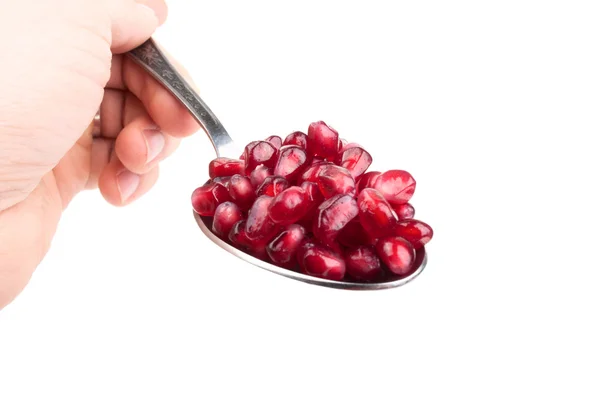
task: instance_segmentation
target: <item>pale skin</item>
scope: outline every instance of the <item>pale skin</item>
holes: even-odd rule
[[[74,197],[83,190],[98,188],[103,197],[112,205],[121,206],[131,203],[146,193],[158,179],[159,162],[174,152],[182,138],[197,131],[199,126],[175,99],[141,69],[120,54],[144,42],[168,16],[165,0],[0,0],[0,151],[0,309],[9,304],[24,289],[36,268],[48,251],[62,213]],[[90,124],[100,108],[102,137],[92,138]]]

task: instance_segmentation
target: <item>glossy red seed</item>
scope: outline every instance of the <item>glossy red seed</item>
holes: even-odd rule
[[[246,211],[250,208],[256,197],[255,190],[253,186],[249,177],[237,174],[237,175],[232,176],[229,185],[228,190],[233,202],[239,206],[241,210]]]
[[[270,168],[274,167],[277,159],[277,154],[278,150],[271,143],[264,141],[254,141],[247,145],[245,149],[245,171],[247,175],[249,174],[259,166],[264,165]]]
[[[364,173],[372,163],[372,157],[367,151],[362,148],[358,147],[351,147],[344,150],[340,153],[337,164],[342,167],[346,168],[355,179]]]
[[[358,215],[358,206],[356,200],[350,195],[337,195],[323,202],[318,208],[318,213],[314,221],[313,228],[313,234],[319,241],[326,245],[332,245],[340,231],[353,219]]]
[[[321,192],[326,199],[340,194],[351,194],[353,197],[356,191],[355,182],[349,171],[341,167],[334,165],[327,165],[321,169],[317,177],[317,183]]]
[[[305,236],[305,237],[300,244],[297,250],[296,255],[296,261],[298,264],[302,264],[304,255],[308,249],[309,249],[317,245],[317,243],[315,239],[311,237]],[[307,231],[306,227],[305,229],[305,233]]]
[[[285,139],[283,143],[283,145],[294,145],[299,146],[306,150],[307,147],[307,142],[308,138],[307,135],[302,132],[298,131],[297,131],[288,135]]]
[[[217,177],[213,179],[213,182],[218,183],[226,187],[227,189],[229,186],[229,184],[231,180],[231,177],[227,176],[228,177]]]
[[[212,182],[209,183],[194,190],[191,199],[193,208],[200,216],[213,216],[218,205],[224,202],[231,200],[227,188],[221,184]]]
[[[357,191],[359,192],[366,188],[373,188],[376,180],[382,173],[377,171],[370,171],[372,172],[367,172],[360,176],[356,181]]]
[[[242,211],[234,202],[223,202],[216,209],[213,217],[212,230],[216,235],[222,238],[227,238],[232,228],[235,224],[243,219]]]
[[[342,229],[338,235],[337,239],[342,245],[346,247],[351,248],[358,246],[362,246],[369,245],[373,244],[373,240],[365,230],[362,226],[357,217],[350,222]]]
[[[294,181],[304,170],[308,161],[306,153],[304,149],[298,146],[286,145],[280,148],[278,159],[274,171],[274,175],[283,177],[290,181]]]
[[[308,167],[302,174],[298,180],[301,183],[305,181],[314,182],[316,183],[318,174],[327,166],[334,164],[326,161],[317,161]]]
[[[339,139],[339,135],[337,131],[330,127],[322,121],[311,123],[308,129],[308,152],[312,155],[321,157],[331,161],[335,160],[338,152]]]
[[[256,192],[257,192],[257,196],[267,195],[268,196],[274,197],[289,187],[290,185],[288,181],[285,178],[277,176],[268,176],[259,187]]]
[[[310,204],[305,192],[301,187],[294,186],[287,189],[275,196],[268,209],[269,217],[276,223],[282,225],[288,225],[293,224],[305,216],[309,208]]]
[[[396,224],[397,220],[391,206],[377,190],[370,188],[366,188],[357,196],[357,201],[359,209],[359,219],[361,224],[365,230],[371,237],[376,238],[388,236]]]
[[[413,206],[409,203],[406,203],[402,204],[392,205],[393,208],[399,220],[410,219],[414,218],[415,212],[415,210]]]
[[[282,138],[276,135],[272,135],[265,139],[265,141],[271,143],[275,148],[279,149],[282,145]]]
[[[415,249],[421,248],[431,240],[433,236],[433,229],[427,224],[418,220],[411,219],[409,220],[402,220],[397,223],[394,229],[394,235],[402,237],[411,243]]]
[[[209,163],[209,174],[210,178],[234,176],[236,174],[243,174],[245,169],[243,160],[238,160],[221,157],[213,160]]]
[[[270,259],[276,264],[288,269],[295,268],[296,262],[296,254],[305,237],[305,229],[299,225],[295,224],[290,225],[269,243],[266,248],[267,253]]]
[[[384,197],[389,202],[393,204],[400,204],[408,202],[412,197],[415,191],[416,186],[416,182],[409,172],[401,170],[391,170],[383,173],[375,180],[373,188],[377,189]]]
[[[383,274],[381,263],[374,250],[366,246],[361,246],[350,249],[346,252],[344,257],[346,265],[346,270],[347,274],[356,279],[362,281],[372,282],[381,278]]]
[[[416,270],[415,258],[415,251],[412,245],[406,240],[400,237],[388,237],[378,240],[376,247],[376,251],[380,259],[388,268],[394,274],[402,276],[407,276]]]
[[[354,148],[359,147],[357,148],[362,148],[364,149],[360,144],[352,142],[351,143],[345,142],[343,142],[343,145],[341,150],[340,153],[348,149]]]
[[[308,181],[304,181],[300,186],[304,191],[307,199],[309,203],[309,208],[305,217],[313,218],[319,205],[325,200],[317,184]]]
[[[279,229],[277,228],[275,224],[270,218],[268,214],[268,209],[273,200],[273,198],[269,196],[259,196],[250,209],[248,213],[248,217],[246,221],[245,231],[248,238],[252,241],[261,242],[265,242],[277,234]]]
[[[237,248],[242,250],[246,250],[252,246],[252,242],[248,238],[245,231],[246,225],[246,220],[242,220],[234,224],[230,231],[228,235],[229,240],[233,246]]]
[[[326,279],[339,281],[344,278],[346,270],[346,266],[343,258],[333,251],[323,246],[315,245],[304,251],[304,253],[301,264],[301,271],[305,274]]]
[[[258,188],[264,181],[268,176],[272,176],[273,174],[273,170],[264,166],[258,166],[257,168],[250,173],[250,178],[252,185],[256,188]]]

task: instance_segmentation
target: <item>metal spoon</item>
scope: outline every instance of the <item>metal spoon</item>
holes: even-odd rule
[[[177,98],[191,113],[208,136],[218,157],[238,158],[242,150],[235,146],[234,142],[215,115],[194,90],[177,71],[152,38],[128,53],[130,57],[150,74]],[[307,283],[328,287],[351,290],[378,290],[399,287],[415,279],[424,270],[427,260],[427,256],[424,248],[417,250],[415,262],[420,265],[415,272],[407,277],[376,283],[361,283],[327,280],[298,273],[267,263],[245,253],[230,245],[211,232],[211,217],[203,217],[193,212],[196,221],[202,231],[206,236],[220,247],[245,261],[261,268],[283,276]]]

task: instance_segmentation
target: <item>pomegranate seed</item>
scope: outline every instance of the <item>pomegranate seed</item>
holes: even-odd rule
[[[277,150],[271,143],[264,141],[254,141],[247,145],[245,149],[245,168],[246,174],[249,174],[259,166],[264,165],[270,168],[274,167],[277,157]]]
[[[339,138],[338,132],[330,127],[322,121],[311,123],[308,129],[308,152],[312,155],[321,157],[331,161],[335,160],[338,152]]]
[[[234,202],[239,206],[241,210],[246,211],[251,207],[256,197],[255,190],[253,186],[249,177],[237,174],[231,177],[230,183],[228,188],[229,194]]]
[[[273,174],[273,170],[268,168],[265,166],[258,166],[257,168],[250,173],[250,179],[253,186],[253,187],[258,188],[264,181],[268,176],[272,176]]]
[[[301,184],[301,187],[304,191],[307,199],[309,203],[309,207],[306,214],[305,218],[313,219],[317,209],[320,204],[324,201],[324,197],[321,193],[317,184],[307,181],[306,181]]]
[[[317,177],[317,183],[324,197],[329,198],[339,194],[347,194],[354,195],[356,191],[355,182],[349,171],[341,167],[334,165],[328,165],[322,168]]]
[[[297,250],[296,255],[296,260],[298,264],[302,264],[304,255],[308,249],[309,249],[317,245],[317,243],[314,238],[306,237],[305,235],[305,237],[301,242]]]
[[[290,134],[286,137],[283,143],[283,145],[294,145],[299,146],[304,149],[306,150],[307,148],[307,142],[308,138],[307,135],[302,132],[298,131]]]
[[[396,204],[400,204],[408,202],[413,196],[416,186],[416,182],[412,176],[408,172],[401,170],[391,170],[383,173],[375,180],[373,188],[377,189],[389,203]]]
[[[379,259],[373,249],[365,246],[359,246],[361,247],[356,247],[346,252],[345,256],[346,270],[350,276],[358,280],[371,282],[380,279],[384,273]]]
[[[313,229],[313,233],[324,245],[332,245],[340,231],[353,219],[358,215],[358,206],[356,200],[350,195],[344,195],[340,194],[333,197],[322,203],[318,208],[318,214],[314,222]]]
[[[228,235],[229,240],[232,244],[232,245],[241,250],[246,250],[251,247],[252,247],[252,243],[247,236],[245,231],[246,225],[246,220],[241,220],[234,224],[230,231]]]
[[[265,139],[265,141],[270,143],[271,144],[277,149],[279,149],[282,145],[282,140],[279,136],[275,135],[272,135]]]
[[[340,166],[345,168],[349,171],[353,178],[357,178],[365,172],[372,163],[372,157],[367,151],[360,147],[352,147],[345,149],[340,153],[337,164]]]
[[[246,222],[245,231],[248,238],[252,241],[259,242],[263,242],[267,241],[275,235],[277,234],[278,230],[274,222],[270,218],[267,211],[274,198],[267,196],[259,196],[250,209],[248,215]]]
[[[356,183],[357,187],[357,191],[361,191],[366,188],[373,188],[374,186],[375,180],[383,173],[376,171],[373,171],[365,173],[358,178]]]
[[[305,192],[301,187],[294,186],[287,189],[275,196],[268,209],[269,217],[276,223],[282,225],[288,225],[293,224],[302,218],[308,211],[310,204]]]
[[[410,219],[412,220],[404,220],[398,222],[394,229],[394,234],[403,238],[410,242],[415,249],[419,249],[429,242],[433,236],[433,229],[427,224],[418,220]]]
[[[305,274],[326,279],[339,281],[343,279],[346,271],[346,266],[343,258],[333,251],[325,247],[315,245],[305,250],[302,258],[301,269]]]
[[[226,187],[222,184],[211,182],[194,190],[191,197],[193,209],[201,216],[213,216],[218,205],[224,202],[231,200]]]
[[[228,188],[231,180],[231,177],[227,176],[228,177],[217,177],[213,179],[213,182],[218,183]]]
[[[337,240],[344,246],[350,248],[358,246],[364,246],[373,244],[373,240],[365,230],[360,223],[357,217],[351,221],[342,229],[338,235]]]
[[[296,254],[304,239],[305,235],[305,229],[297,224],[290,225],[266,246],[266,250],[269,257],[274,263],[288,269],[294,268],[296,264]]]
[[[369,235],[374,238],[379,238],[384,236],[388,236],[396,224],[397,220],[393,209],[380,193],[374,189],[370,188],[365,188],[358,196],[357,200],[359,209],[359,219],[362,226]]]
[[[267,176],[257,190],[257,196],[267,195],[273,197],[277,196],[278,194],[282,192],[290,186],[289,182],[285,178],[276,176]]]
[[[415,210],[413,206],[409,203],[403,203],[405,204],[394,205],[392,206],[399,220],[410,219],[414,218],[415,212]]]
[[[378,240],[376,247],[376,251],[379,257],[392,273],[402,276],[407,276],[415,270],[415,251],[412,245],[406,240],[400,237],[389,237]]]
[[[244,161],[221,157],[213,160],[209,163],[209,174],[210,178],[222,177],[226,177],[244,173]]]
[[[303,171],[307,162],[307,155],[304,149],[298,146],[287,145],[280,148],[279,155],[274,171],[274,175],[280,176],[285,178],[289,181],[295,180]]]
[[[242,211],[234,202],[224,202],[217,207],[213,218],[212,230],[218,237],[227,238],[233,226],[238,222],[243,219]]]
[[[308,167],[302,174],[299,179],[299,182],[309,181],[310,182],[317,182],[317,177],[321,170],[327,166],[332,164],[331,162],[323,161],[317,161]]]
[[[364,149],[360,144],[356,143],[351,143],[345,142],[347,143],[343,143],[343,146],[341,151],[340,152],[340,153],[348,149],[355,148],[360,148]]]

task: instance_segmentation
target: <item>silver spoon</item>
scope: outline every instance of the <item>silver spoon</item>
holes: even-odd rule
[[[236,147],[234,142],[215,115],[194,90],[177,71],[152,38],[128,53],[130,57],[150,74],[177,98],[191,113],[206,133],[212,144],[218,157],[237,159],[242,151]],[[261,268],[283,276],[307,283],[328,287],[351,290],[378,290],[399,287],[415,279],[425,268],[427,260],[427,255],[424,248],[417,250],[415,261],[419,264],[418,269],[412,274],[406,277],[377,283],[361,283],[327,280],[302,274],[273,265],[258,259],[230,245],[211,232],[211,217],[203,217],[193,212],[195,220],[202,231],[206,236],[220,247],[245,261]]]

